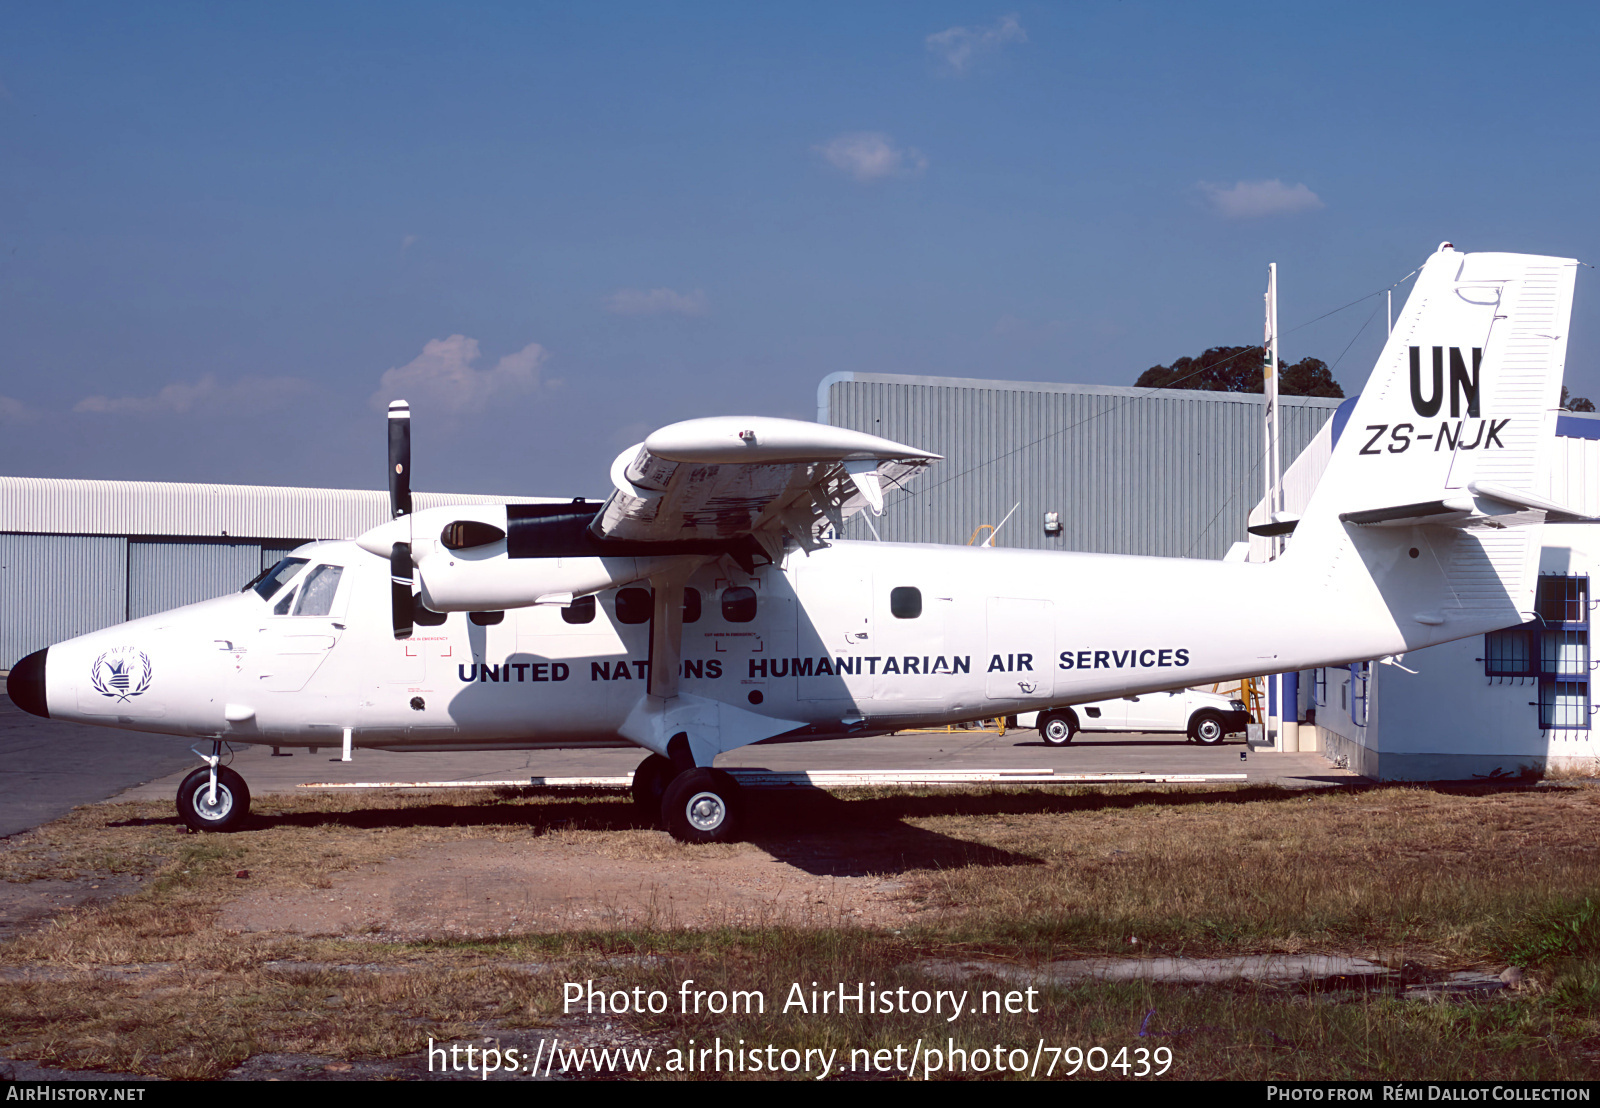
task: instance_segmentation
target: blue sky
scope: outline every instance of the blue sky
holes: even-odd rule
[[[404,394],[416,409],[416,481],[423,489],[603,495],[610,458],[664,422],[723,412],[813,417],[817,381],[839,369],[1116,385],[1206,346],[1257,341],[1266,263],[1278,261],[1284,329],[1400,280],[1446,238],[1462,249],[1549,253],[1598,262],[1596,7],[1579,5],[1393,4],[513,4],[100,5],[9,3],[0,16],[0,473],[25,475],[383,487],[383,399]],[[1379,299],[1286,334],[1285,358],[1323,357],[1350,392],[1360,389],[1383,334]],[[1582,270],[1567,376],[1574,393],[1599,396],[1600,298],[1592,271]]]

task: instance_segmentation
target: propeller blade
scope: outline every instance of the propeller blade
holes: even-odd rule
[[[390,402],[388,413],[388,439],[389,487],[392,519],[412,513],[410,411],[408,403],[402,399]]]
[[[413,569],[410,543],[394,543],[390,554],[393,631],[395,639],[405,639],[411,637],[413,630]]]

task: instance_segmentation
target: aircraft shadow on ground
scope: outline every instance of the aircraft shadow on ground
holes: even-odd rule
[[[1053,789],[847,797],[808,789],[751,792],[742,837],[778,860],[815,876],[871,876],[925,869],[1041,865],[1041,858],[917,827],[908,821],[927,818],[1083,814],[1143,807],[1178,808],[1194,805],[1265,805],[1297,802],[1329,792],[1263,785],[1213,791],[1135,791],[1062,793]],[[496,789],[499,799],[514,800],[540,794],[547,803],[509,807],[497,800],[478,804],[433,803],[406,807],[372,807],[349,811],[294,811],[252,815],[241,830],[243,834],[277,828],[372,830],[411,828],[504,829],[510,823],[522,823],[533,837],[557,830],[628,831],[658,828],[633,802],[609,791],[548,793],[537,790]],[[1334,788],[1343,793],[1378,794],[1388,790],[1425,790],[1453,796],[1479,796],[1544,788],[1532,782],[1472,781],[1386,784],[1342,781]],[[110,827],[168,826],[181,823],[176,816],[110,821]]]

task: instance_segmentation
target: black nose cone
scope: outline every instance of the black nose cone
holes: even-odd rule
[[[48,647],[28,655],[18,662],[7,678],[6,689],[10,698],[17,707],[34,715],[49,718],[46,691],[46,666]]]

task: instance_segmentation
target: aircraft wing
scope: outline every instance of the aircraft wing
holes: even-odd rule
[[[618,457],[611,468],[613,491],[605,502],[458,505],[410,512],[409,493],[396,499],[395,518],[356,539],[362,549],[391,559],[395,636],[408,637],[418,605],[430,612],[491,611],[540,603],[570,604],[574,598],[662,574],[661,559],[726,555],[750,573],[759,557],[779,561],[787,534],[808,551],[822,545],[822,533],[866,506],[881,511],[885,487],[899,487],[939,457],[925,451],[852,430],[772,417],[717,417],[669,425]],[[408,476],[408,428],[391,448],[391,471]],[[410,419],[403,402],[396,402],[401,421]]]
[[[729,540],[751,535],[774,559],[781,550],[785,532],[809,550],[829,526],[840,530],[845,519],[868,507],[881,514],[885,489],[902,487],[940,456],[883,438],[843,428],[771,417],[711,417],[672,424],[619,455],[611,467],[612,492],[590,528],[601,540],[648,543]]]

